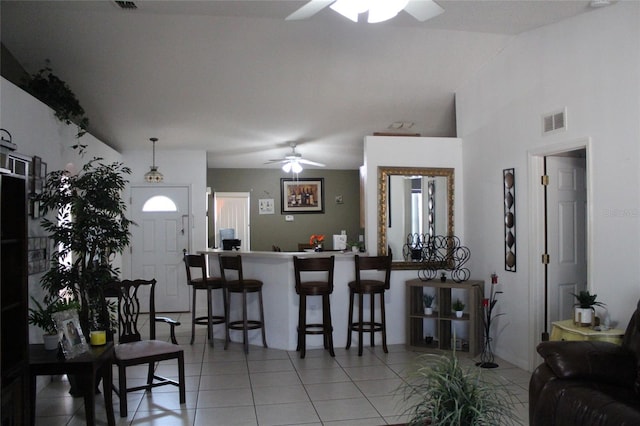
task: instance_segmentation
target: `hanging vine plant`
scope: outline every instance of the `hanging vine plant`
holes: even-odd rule
[[[78,131],[75,138],[81,138],[87,131],[89,124],[89,119],[85,116],[85,112],[75,95],[66,82],[53,73],[49,59],[44,67],[28,77],[22,87],[32,95],[46,104],[54,110],[57,119],[66,124],[76,124]],[[83,149],[85,146],[79,144],[73,147]]]

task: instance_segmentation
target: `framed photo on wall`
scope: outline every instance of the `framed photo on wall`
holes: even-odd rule
[[[324,213],[324,178],[300,178],[296,179],[288,178],[281,178],[281,192],[282,214],[289,213]]]

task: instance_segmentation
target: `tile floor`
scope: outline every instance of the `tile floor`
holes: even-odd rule
[[[384,354],[381,347],[366,348],[362,357],[357,357],[357,347],[352,349],[336,348],[336,357],[332,359],[325,350],[307,350],[306,359],[300,359],[298,353],[252,346],[246,357],[240,343],[232,343],[226,352],[223,348],[223,340],[216,340],[214,349],[205,344],[205,327],[198,327],[196,343],[189,345],[190,335],[189,314],[172,315],[182,322],[178,339],[185,351],[187,402],[180,407],[177,388],[166,386],[154,389],[152,393],[137,392],[128,396],[129,413],[127,418],[119,418],[119,404],[114,394],[116,421],[118,425],[207,426],[248,425],[382,425],[406,422],[401,395],[395,390],[403,383],[408,368],[418,353],[406,350],[405,345],[391,345],[388,354]],[[83,398],[72,398],[68,393],[68,383],[64,377],[52,380],[37,396],[36,426],[85,425]],[[528,424],[528,381],[531,374],[499,360],[500,368],[481,370],[491,378],[507,386],[516,403],[514,408],[524,425]],[[96,406],[98,424],[107,425],[102,397],[98,397]],[[145,368],[128,369],[129,380],[144,381]],[[159,364],[158,370],[168,376],[176,376],[177,369],[174,364]],[[460,354],[461,363],[473,365],[474,360]]]

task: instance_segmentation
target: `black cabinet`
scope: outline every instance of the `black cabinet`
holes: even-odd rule
[[[1,242],[0,249],[1,264],[0,269],[0,336],[1,344],[0,353],[1,375],[1,426],[29,424],[27,405],[29,388],[28,383],[28,326],[27,319],[28,309],[27,252],[27,217],[26,180],[24,176],[0,174],[0,196],[1,200],[0,213]]]

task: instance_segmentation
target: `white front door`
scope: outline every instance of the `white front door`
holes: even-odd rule
[[[547,244],[550,261],[548,267],[548,281],[549,331],[551,322],[573,318],[573,310],[575,298],[572,294],[587,289],[586,198],[586,158],[581,158],[550,156],[546,158],[546,170],[550,180],[547,189]]]
[[[240,239],[241,243],[240,250],[250,250],[250,194],[247,192],[216,192],[214,195],[215,217],[214,222],[215,237],[216,247],[222,248],[222,243],[220,240],[220,229],[234,229],[235,235],[235,239]]]
[[[132,279],[157,279],[155,299],[156,310],[160,312],[189,312],[189,289],[186,283],[186,274],[183,258],[183,249],[189,250],[190,224],[189,187],[145,186],[135,187],[131,187],[131,218],[138,226],[132,226],[131,263]]]

